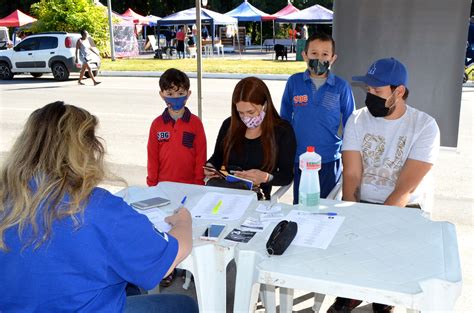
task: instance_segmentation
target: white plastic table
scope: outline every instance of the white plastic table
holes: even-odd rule
[[[221,235],[220,240],[216,242],[204,241],[199,239],[207,226],[215,221],[197,219],[193,219],[193,249],[191,254],[177,267],[190,271],[194,276],[199,308],[200,312],[226,312],[226,268],[228,264],[234,257],[234,248],[236,244],[222,239],[235,227],[238,227],[240,220],[226,222],[227,226]],[[182,199],[186,194],[187,198],[185,206],[189,208],[193,207],[206,192],[214,192],[229,193],[245,195],[251,195],[255,198],[250,207],[255,207],[257,202],[256,194],[252,191],[229,189],[194,185],[168,182],[162,182],[154,187],[130,187],[119,192],[118,195],[124,197],[124,200],[129,203],[142,200],[153,197],[160,196],[171,200],[171,204],[160,208],[150,210],[163,210],[170,214],[179,206]]]
[[[234,312],[253,312],[261,284],[283,287],[282,292],[292,297],[292,289],[296,289],[404,307],[424,311],[451,311],[461,292],[462,279],[455,226],[447,222],[433,222],[422,216],[422,210],[328,200],[321,200],[322,212],[336,212],[345,218],[343,224],[327,249],[308,248],[291,245],[282,256],[267,256],[265,249],[265,243],[273,227],[268,227],[265,232],[257,235],[246,245],[240,245],[235,248],[237,270]],[[291,304],[282,299],[282,312],[287,308],[291,308]],[[298,208],[283,204],[285,213]]]

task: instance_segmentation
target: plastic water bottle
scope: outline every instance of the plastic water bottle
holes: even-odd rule
[[[321,156],[314,152],[315,148],[312,146],[308,146],[306,152],[300,155],[299,162],[299,166],[302,172],[301,175],[299,187],[299,204],[301,209],[308,210],[314,210],[318,209],[320,200],[320,196],[319,171],[321,167]]]

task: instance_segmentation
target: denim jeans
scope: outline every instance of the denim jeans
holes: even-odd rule
[[[154,294],[152,295],[146,295],[130,296],[126,298],[125,313],[197,313],[199,312],[197,304],[194,300],[188,296],[176,294]]]

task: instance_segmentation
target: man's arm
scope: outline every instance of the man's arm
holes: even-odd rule
[[[401,171],[394,190],[387,198],[384,203],[386,205],[391,205],[395,206],[404,207],[408,204],[411,195],[415,190],[422,180],[425,175],[429,172],[433,165],[430,163],[425,162],[411,159],[407,159]]]
[[[360,202],[360,188],[362,177],[362,173],[363,169],[361,153],[358,151],[353,151],[350,150],[342,152],[343,170],[343,200],[346,201]]]

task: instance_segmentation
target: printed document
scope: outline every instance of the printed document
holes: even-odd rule
[[[287,220],[296,222],[298,226],[298,230],[296,236],[293,241],[292,244],[300,246],[310,247],[323,249],[327,249],[327,248],[342,224],[344,220],[344,216],[329,216],[324,213],[314,213],[298,210],[292,210],[286,217]]]
[[[222,221],[235,220],[240,219],[247,209],[254,198],[254,195],[242,195],[213,192],[210,192],[205,194],[199,201],[190,211],[193,218],[200,219],[220,220]]]
[[[157,229],[163,232],[167,232],[171,230],[171,225],[170,225],[163,220],[168,216],[168,215],[159,208],[153,208],[155,209],[150,209],[145,211],[141,210],[135,210],[139,213],[144,215],[148,217],[148,218],[153,224]]]

